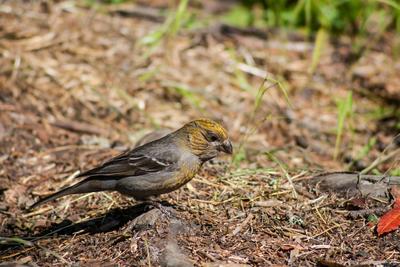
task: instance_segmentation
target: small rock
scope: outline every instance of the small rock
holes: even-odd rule
[[[251,266],[246,264],[230,263],[218,262],[214,262],[212,263],[204,263],[200,266],[205,267],[249,267]]]
[[[162,215],[162,211],[156,208],[154,208],[147,212],[142,214],[134,219],[131,224],[127,230],[130,229],[142,230],[147,229],[153,227]]]
[[[178,246],[177,242],[174,240],[170,239],[167,244],[161,258],[160,265],[164,267],[190,267],[194,266],[193,264],[187,256],[182,253]]]

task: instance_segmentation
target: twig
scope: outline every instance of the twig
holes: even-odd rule
[[[64,121],[58,120],[55,121],[50,123],[54,126],[67,130],[75,132],[78,132],[91,134],[104,135],[106,136],[110,133],[104,129],[102,129],[97,126],[86,123],[74,121],[62,120]]]
[[[327,233],[332,230],[336,228],[340,227],[340,225],[336,225],[334,226],[333,226],[313,236],[310,238],[315,238],[323,234]]]
[[[276,162],[281,169],[287,179],[292,191],[292,194],[294,198],[298,198],[298,195],[294,185],[292,179],[286,170],[281,162],[275,156],[270,153],[267,153],[267,155],[271,157],[274,162]]]
[[[107,11],[112,14],[116,14],[125,17],[132,17],[136,18],[143,19],[159,23],[161,23],[165,21],[165,16],[161,15],[161,10],[149,7],[145,7],[128,5],[116,5],[118,6],[113,6]]]
[[[37,247],[43,250],[47,253],[53,256],[58,259],[62,262],[69,266],[72,264],[60,255],[55,252],[44,247],[38,244],[36,244],[30,241],[25,240],[21,238],[15,237],[10,238],[6,237],[0,237],[0,244],[4,244],[2,243],[9,244],[20,244],[26,246],[33,247]],[[7,256],[6,257],[2,257],[2,259],[6,258]]]
[[[220,205],[225,203],[230,202],[236,199],[238,197],[231,197],[231,198],[221,201],[217,202],[219,201],[213,201],[198,199],[192,199],[190,200],[198,202],[203,203],[210,204],[216,206],[216,205]]]
[[[375,168],[382,163],[386,162],[387,161],[396,156],[400,153],[400,148],[397,149],[391,152],[387,155],[383,156],[379,156],[375,161],[371,163],[368,167],[361,171],[361,174],[364,174],[369,172]]]
[[[381,215],[390,209],[390,207],[382,207],[384,208],[380,208],[368,209],[358,210],[350,211],[349,213],[349,217],[353,219],[361,218],[366,216],[367,215],[372,214]]]
[[[298,195],[292,180],[290,176],[287,171],[283,168],[284,167],[280,165],[282,164],[279,164],[282,169],[282,170],[284,173],[292,189],[292,193],[294,198],[298,198]]]
[[[251,221],[254,216],[252,213],[250,213],[243,222],[236,227],[231,234],[231,236],[235,236],[236,235]]]
[[[150,252],[148,242],[146,238],[145,237],[144,241],[147,257],[147,262],[149,267],[153,266],[151,264]]]
[[[269,32],[262,29],[251,27],[243,28],[230,25],[221,23],[213,26],[208,29],[209,32],[227,36],[237,35],[248,36],[253,36],[257,38],[262,39],[264,40],[268,38]]]
[[[199,250],[198,253],[201,254],[209,259],[214,262],[217,262],[217,259],[211,255],[204,251]]]

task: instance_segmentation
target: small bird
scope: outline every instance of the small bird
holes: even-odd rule
[[[232,144],[225,129],[218,123],[209,119],[197,119],[186,124],[181,128],[159,139],[150,142],[123,153],[113,158],[99,166],[82,173],[77,177],[87,177],[81,182],[61,190],[40,200],[29,208],[32,209],[40,205],[66,195],[103,191],[117,191],[125,195],[131,196],[137,200],[146,200],[154,196],[174,191],[189,182],[200,169],[205,162],[215,157],[221,152],[232,154]]]

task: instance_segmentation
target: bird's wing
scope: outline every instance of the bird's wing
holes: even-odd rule
[[[138,175],[140,175],[149,172],[157,172],[163,170],[173,164],[174,162],[162,157],[156,157],[148,155],[142,155],[138,154],[140,155],[133,155],[129,157],[129,165],[134,167],[134,168],[143,173],[138,173]]]
[[[106,177],[110,176],[119,177],[136,176],[154,172],[158,172],[171,167],[179,160],[179,156],[175,150],[168,146],[156,149],[152,146],[147,147],[140,147],[127,152],[125,152],[111,159],[100,166],[80,174],[79,177],[86,176]]]

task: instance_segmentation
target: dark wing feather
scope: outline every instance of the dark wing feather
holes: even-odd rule
[[[153,172],[157,172],[163,170],[169,166],[175,162],[173,162],[163,158],[158,158],[145,155],[134,155],[129,158],[129,165],[134,167],[137,171],[137,175],[141,175],[147,173]]]
[[[179,157],[175,148],[170,145],[163,146],[162,144],[153,144],[153,142],[148,144],[123,153],[111,159],[100,166],[82,173],[78,177],[86,176],[107,177],[111,176],[116,177],[136,176],[159,171],[169,168],[178,161]]]
[[[90,170],[84,172],[77,176],[78,177],[91,176],[95,175],[98,176],[117,176],[126,174],[130,173],[132,168],[127,164],[129,157],[129,153],[131,153],[131,151],[125,151],[119,155],[113,158],[112,158],[101,165]]]

